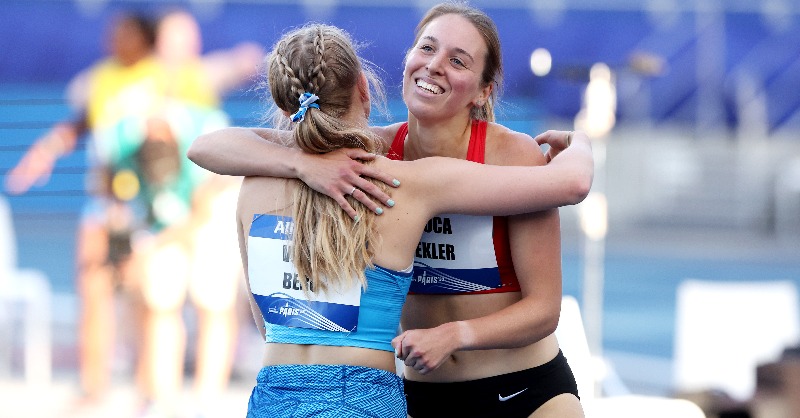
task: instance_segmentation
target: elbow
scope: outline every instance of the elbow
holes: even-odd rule
[[[545,318],[543,325],[543,329],[544,335],[549,335],[554,334],[556,330],[559,322],[560,314],[560,310],[554,311]]]
[[[205,139],[205,135],[202,135],[194,140],[186,152],[186,157],[197,166],[217,174],[225,175],[230,173],[225,172],[220,165],[218,156],[213,151],[214,147],[210,145],[206,145],[210,140]]]
[[[204,134],[197,137],[191,144],[187,151],[186,155],[188,159],[196,164],[204,160],[204,158],[207,153],[204,149],[205,138],[205,134]]]
[[[578,175],[573,179],[569,187],[571,198],[569,204],[574,205],[580,203],[587,197],[591,190],[593,179],[592,173],[586,172]]]
[[[243,175],[236,168],[235,163],[231,163],[229,160],[237,161],[224,149],[222,140],[224,134],[219,131],[213,131],[199,135],[190,145],[186,153],[186,157],[195,164],[204,169],[220,175]]]
[[[538,342],[547,337],[555,333],[559,322],[559,310],[550,310],[539,317],[535,324],[531,324],[532,328],[525,332],[520,332],[517,339],[506,347],[502,348],[522,348]]]

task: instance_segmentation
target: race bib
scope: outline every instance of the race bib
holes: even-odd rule
[[[415,254],[414,275],[410,291],[419,294],[451,294],[495,289],[501,286],[501,281],[492,238],[493,220],[492,216],[441,215],[431,219],[426,226]]]
[[[362,287],[357,281],[351,288],[338,292],[332,288],[323,293],[309,292],[309,297],[303,292],[300,281],[291,259],[291,240],[294,224],[290,217],[256,214],[251,225],[248,240],[248,273],[251,291],[261,311],[265,321],[276,325],[342,332],[356,332]]]

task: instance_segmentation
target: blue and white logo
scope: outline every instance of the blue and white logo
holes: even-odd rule
[[[255,215],[248,238],[248,275],[252,294],[259,307],[266,322],[277,325],[341,332],[352,332],[357,330],[359,308],[362,289],[358,281],[351,287],[342,291],[331,289],[324,293],[303,292],[299,276],[294,272],[294,266],[290,259],[291,249],[291,240],[286,237],[294,232],[294,225],[291,218],[271,215]]]
[[[489,290],[500,287],[501,281],[493,244],[493,216],[475,216],[456,214],[448,214],[433,218],[426,227],[415,255],[413,279],[410,288],[411,292],[421,294],[451,294]]]

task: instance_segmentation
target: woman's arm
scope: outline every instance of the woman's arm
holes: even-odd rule
[[[520,283],[522,299],[498,311],[473,319],[444,323],[433,328],[406,330],[393,339],[392,343],[397,357],[423,374],[435,370],[454,352],[464,350],[506,349],[524,347],[539,341],[555,332],[559,317],[562,289],[559,219],[557,209],[515,216],[509,221],[510,247],[516,276]]]
[[[590,141],[586,135],[575,133],[571,145],[545,166],[527,167],[491,166],[455,159],[439,157],[426,158],[406,163],[415,165],[407,169],[405,182],[413,181],[412,193],[415,203],[432,216],[439,213],[463,213],[477,215],[512,215],[539,211],[581,202],[589,192],[593,178],[594,166]]]
[[[194,140],[187,151],[188,158],[199,166],[218,174],[240,176],[254,176],[296,178],[297,174],[296,159],[300,157],[302,153],[299,149],[290,148],[280,144],[291,143],[291,132],[270,129],[229,127],[201,135]]]
[[[562,292],[560,222],[557,208],[550,210],[508,217],[510,251],[516,276],[521,289],[521,299],[501,310],[468,320],[445,323],[430,329],[410,329],[405,331],[393,341],[398,357],[411,367],[425,373],[435,370],[455,351],[517,348],[530,345],[552,334],[558,322]],[[504,145],[492,151],[493,158],[488,163],[499,165],[545,165],[545,157],[537,148],[537,143],[525,137],[501,137]],[[563,140],[564,134],[556,134],[550,139]]]
[[[78,138],[86,132],[86,126],[82,118],[75,121],[63,122],[57,124],[43,136],[37,139],[34,143],[25,153],[17,164],[6,173],[5,184],[5,189],[11,194],[15,195],[25,193],[35,184],[43,184],[48,181],[57,160],[73,151],[77,144]]]
[[[264,128],[239,128],[231,127],[199,136],[192,144],[187,153],[188,158],[200,166],[215,173],[226,175],[298,178],[315,190],[332,198],[352,217],[357,214],[345,198],[354,190],[353,197],[373,211],[377,211],[380,206],[371,199],[376,199],[388,207],[393,206],[393,200],[384,192],[365,178],[371,178],[381,181],[393,187],[399,186],[399,182],[393,177],[361,162],[374,159],[375,155],[359,149],[343,149],[326,154],[314,155],[305,153],[298,149],[281,145],[292,143],[291,132]]]

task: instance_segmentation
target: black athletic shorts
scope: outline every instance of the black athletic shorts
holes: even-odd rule
[[[526,418],[542,405],[554,397],[564,393],[569,393],[578,396],[577,385],[571,369],[563,354],[560,350],[558,354],[552,361],[530,369],[470,381],[443,383],[420,382],[404,380],[409,415],[413,418],[431,418],[454,417],[477,418]]]

